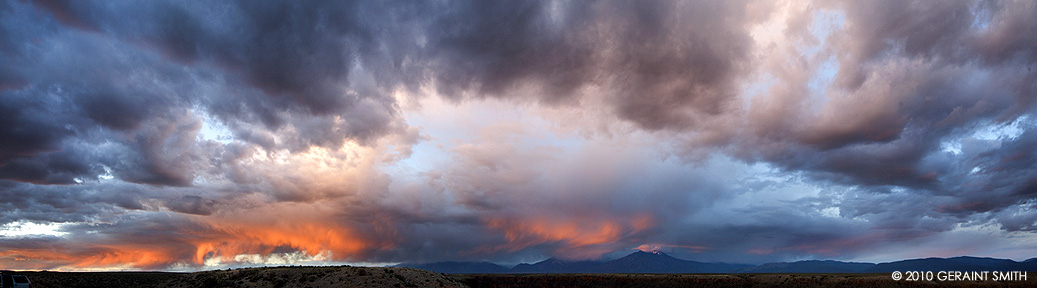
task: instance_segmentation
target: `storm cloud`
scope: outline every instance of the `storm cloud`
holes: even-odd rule
[[[1029,1],[821,1],[814,3],[795,1],[450,1],[428,2],[354,1],[126,1],[5,1],[0,4],[0,213],[0,264],[21,269],[200,269],[241,265],[417,262],[464,260],[518,263],[549,258],[596,259],[620,256],[634,249],[663,249],[684,259],[753,263],[800,259],[883,261],[914,257],[973,255],[1022,259],[1033,256],[1037,225],[1037,71],[1037,5]]]

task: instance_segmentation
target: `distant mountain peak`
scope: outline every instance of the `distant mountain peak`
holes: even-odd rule
[[[669,256],[669,255],[659,250],[639,250],[629,255],[641,254],[639,255],[654,255],[665,256]]]

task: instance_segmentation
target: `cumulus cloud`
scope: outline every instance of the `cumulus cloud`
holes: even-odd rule
[[[681,1],[624,2],[511,1],[381,2],[167,2],[13,1],[0,4],[0,123],[0,223],[58,223],[65,235],[0,236],[0,262],[11,267],[81,269],[110,267],[188,269],[218,265],[248,265],[277,260],[376,262],[460,260],[535,261],[548,257],[595,260],[640,247],[660,247],[694,260],[757,262],[810,258],[869,259],[911,249],[913,243],[935,243],[934,254],[965,249],[946,240],[951,234],[988,239],[1003,246],[961,252],[1001,257],[1022,251],[1013,239],[1031,239],[1035,226],[1035,129],[1037,6],[1033,2]]]

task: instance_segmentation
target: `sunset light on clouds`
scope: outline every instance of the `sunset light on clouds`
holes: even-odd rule
[[[405,262],[482,261],[512,264],[546,259],[599,260],[643,250],[657,250],[695,261],[747,263],[817,259],[877,261],[969,255],[1023,260],[1037,256],[1037,6],[1036,1],[25,1],[0,1],[0,266],[6,269],[97,270],[196,270],[265,265],[380,265]]]

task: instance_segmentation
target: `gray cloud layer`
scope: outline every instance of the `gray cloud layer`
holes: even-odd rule
[[[0,223],[72,223],[64,229],[76,237],[38,239],[0,238],[11,259],[61,247],[30,267],[115,265],[127,259],[82,261],[126,243],[157,250],[156,261],[132,264],[146,269],[199,264],[219,253],[268,254],[284,250],[334,250],[333,260],[388,261],[475,259],[514,261],[549,256],[591,258],[648,243],[697,248],[682,251],[704,260],[735,259],[748,262],[803,257],[862,257],[888,246],[935,239],[962,226],[995,224],[999,235],[1030,235],[1037,227],[1037,161],[1034,117],[1037,94],[1037,5],[1028,1],[859,2],[823,1],[810,6],[748,1],[565,1],[329,2],[313,1],[165,2],[7,1],[0,4],[0,172]],[[492,127],[475,139],[447,150],[452,161],[414,180],[379,169],[414,153],[410,147],[433,138],[405,119],[401,101],[421,102],[434,96],[456,105],[494,100],[551,111],[587,111],[600,108],[602,115],[585,117],[596,126],[631,125],[608,136],[590,135],[583,154],[550,145],[528,145],[516,140],[537,135],[536,128]],[[268,225],[242,220],[255,215],[289,213],[299,208],[316,210]],[[752,29],[776,18],[782,26],[776,42],[762,42]],[[298,232],[335,231],[315,238],[271,237],[271,228]],[[827,37],[818,36],[824,12],[840,15]],[[205,127],[225,128],[233,141],[207,139]],[[746,87],[767,76],[775,82],[754,96]],[[163,245],[146,244],[154,231],[171,231]],[[822,74],[831,74],[830,84],[811,84]],[[745,202],[784,194],[772,203]],[[804,190],[821,191],[791,201]]]

